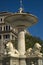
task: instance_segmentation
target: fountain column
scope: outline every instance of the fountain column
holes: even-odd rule
[[[18,50],[20,54],[20,65],[26,65],[26,61],[25,60],[26,56],[24,55],[25,53],[25,34],[24,29],[26,29],[22,26],[20,27],[18,27]]]
[[[18,50],[20,54],[20,55],[24,55],[25,53],[25,36],[24,27],[19,27],[18,30]]]

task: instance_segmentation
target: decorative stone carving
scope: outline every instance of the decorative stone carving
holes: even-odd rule
[[[41,50],[41,45],[39,43],[35,43],[34,47],[32,48],[34,49],[30,48],[28,49],[25,54],[27,55],[25,56],[35,56],[42,57],[42,53],[40,52]]]
[[[41,50],[41,45],[38,43],[36,43],[33,48],[33,54],[35,54],[35,55],[40,57],[41,55],[42,57],[42,53],[40,52]]]
[[[25,54],[29,56],[32,54],[32,48],[29,48],[26,52]]]
[[[6,45],[6,54],[10,55],[11,56],[19,55],[19,52],[14,48],[12,43],[10,42],[9,41]]]

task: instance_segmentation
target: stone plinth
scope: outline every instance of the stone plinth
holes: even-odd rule
[[[26,65],[26,60],[25,62],[26,57],[25,56],[23,57],[19,56],[21,57],[17,57],[5,56],[7,57],[3,57],[3,65]]]
[[[26,56],[24,55],[20,55],[19,60],[20,64],[18,65],[26,65]]]
[[[43,61],[42,58],[38,57],[30,57],[26,58],[26,64],[29,65],[43,65]]]
[[[19,58],[17,57],[13,57],[7,56],[3,58],[3,65],[19,65]]]

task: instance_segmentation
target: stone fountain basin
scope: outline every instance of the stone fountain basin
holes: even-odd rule
[[[6,24],[9,24],[13,27],[22,26],[29,27],[38,22],[36,21],[38,20],[37,17],[31,14],[27,13],[15,13],[6,17],[5,18],[4,20]]]

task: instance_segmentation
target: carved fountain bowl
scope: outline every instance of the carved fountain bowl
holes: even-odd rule
[[[36,23],[37,21],[37,17],[31,14],[25,13],[15,13],[6,17],[5,18],[4,20],[6,24],[10,24],[12,27],[22,26],[29,27]]]

